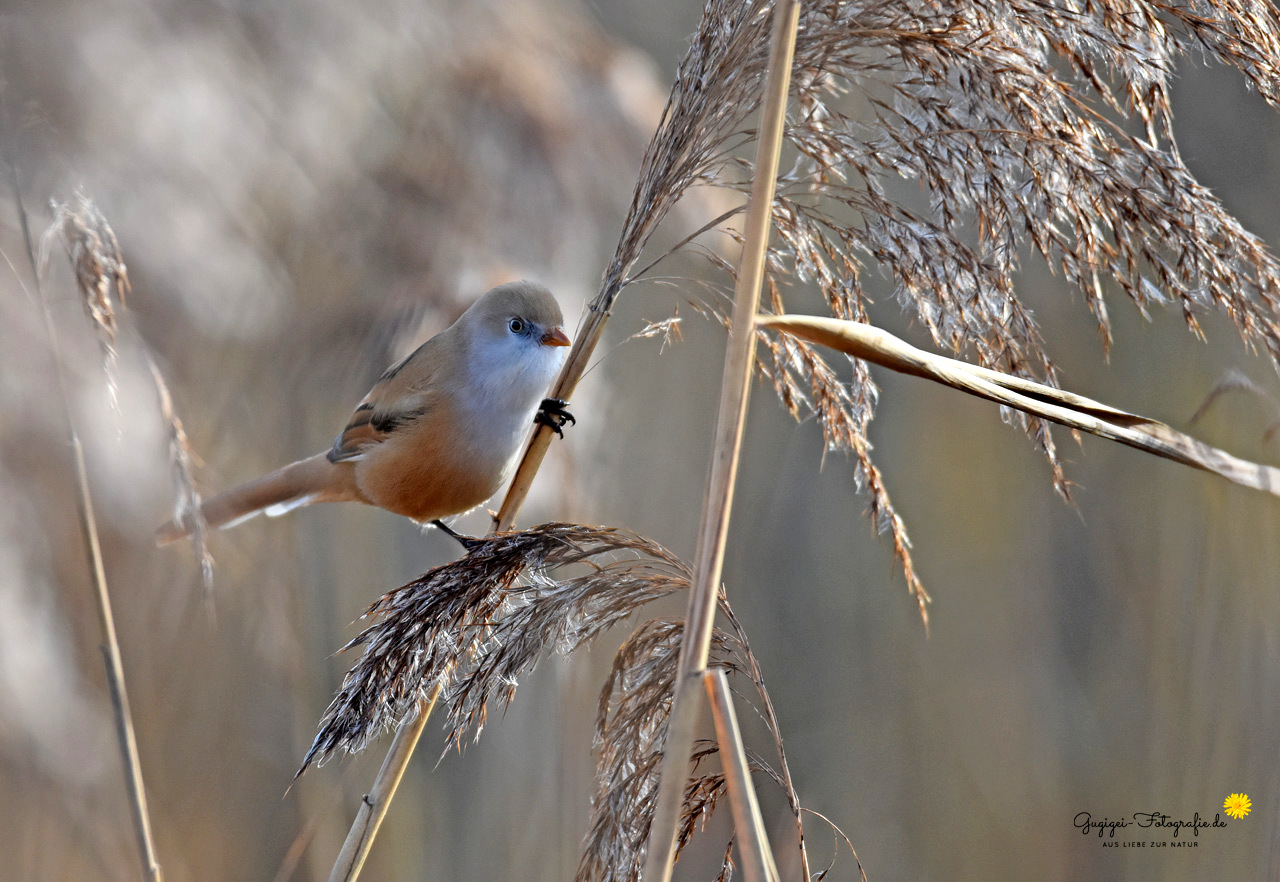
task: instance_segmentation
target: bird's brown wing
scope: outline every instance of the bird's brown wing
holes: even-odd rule
[[[433,399],[437,393],[423,367],[431,362],[427,349],[433,341],[429,341],[407,357],[388,369],[356,408],[344,429],[337,437],[326,457],[334,463],[358,458],[374,446],[425,416],[433,408]]]
[[[360,457],[371,447],[381,443],[397,431],[425,416],[431,409],[429,403],[423,402],[416,406],[411,402],[401,402],[402,406],[385,409],[380,409],[368,404],[358,406],[347,426],[335,440],[327,456],[331,462],[339,462]]]

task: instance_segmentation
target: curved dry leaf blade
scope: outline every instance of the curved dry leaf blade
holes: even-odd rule
[[[863,323],[813,316],[786,315],[759,318],[758,325],[836,349],[886,368],[930,380],[1042,418],[1219,475],[1238,484],[1280,496],[1280,469],[1240,459],[1180,432],[1158,421],[1123,411],[1072,393],[921,350],[885,331]]]

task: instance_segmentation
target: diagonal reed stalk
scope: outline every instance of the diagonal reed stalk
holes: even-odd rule
[[[402,724],[368,794],[364,796],[360,807],[329,877],[330,882],[343,882],[357,878],[371,849],[374,840],[427,722],[441,692],[438,684],[428,699],[420,703],[416,717]]]
[[[704,685],[710,702],[720,755],[727,783],[739,850],[743,858],[743,869],[747,882],[779,882],[779,876],[768,840],[754,787],[728,680],[723,669],[717,668],[704,673]]]
[[[706,668],[746,414],[756,342],[754,327],[763,279],[800,7],[798,0],[779,0],[774,7],[770,54],[751,194],[747,209],[744,246],[740,260],[711,461],[680,658],[680,666],[666,738],[659,787],[642,876],[643,882],[669,882],[673,868],[680,808],[696,729],[700,679]]]
[[[139,755],[122,665],[122,658],[116,632],[82,445],[76,432],[68,422],[70,443],[77,479],[79,515],[95,589],[100,628],[104,639],[100,647],[103,656],[130,801],[132,816],[144,877],[149,882],[162,882],[163,876],[153,840]]]
[[[10,180],[28,258],[30,263],[58,385],[61,412],[76,480],[76,501],[93,586],[102,640],[101,648],[128,793],[133,824],[144,878],[150,882],[162,882],[163,876],[154,844],[138,750],[101,548],[83,448],[73,418],[61,347],[30,229],[29,219],[23,201],[16,162],[9,156]],[[0,124],[7,125],[7,113],[0,112]]]

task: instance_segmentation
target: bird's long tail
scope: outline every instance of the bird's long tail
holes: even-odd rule
[[[355,482],[354,463],[333,463],[322,453],[291,464],[203,501],[201,511],[208,528],[232,526],[264,511],[272,515],[281,514],[294,508],[318,502],[349,501],[366,501]],[[163,545],[189,535],[194,528],[193,519],[175,519],[156,530],[157,545]]]

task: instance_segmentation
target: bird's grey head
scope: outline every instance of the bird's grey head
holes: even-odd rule
[[[485,293],[462,318],[471,329],[470,366],[472,377],[482,387],[486,398],[529,399],[531,408],[541,398],[563,363],[569,340],[563,329],[563,316],[555,297],[545,288],[527,280],[499,286]]]
[[[538,284],[526,281],[518,281],[493,288],[480,298],[468,311],[476,320],[477,325],[489,342],[496,342],[504,338],[525,342],[529,346],[564,346],[570,343],[562,328],[563,316],[560,308],[550,291]]]

